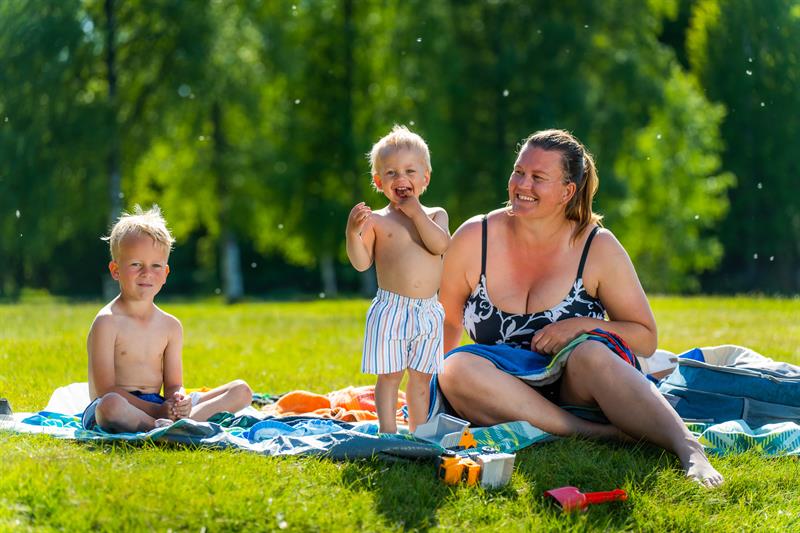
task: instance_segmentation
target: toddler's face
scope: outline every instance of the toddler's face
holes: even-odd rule
[[[430,174],[427,169],[423,156],[412,150],[401,148],[386,155],[378,166],[378,174],[372,177],[377,187],[382,190],[389,200],[396,203],[404,198],[411,196],[418,197],[423,193],[430,181]]]

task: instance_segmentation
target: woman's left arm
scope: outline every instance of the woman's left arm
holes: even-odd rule
[[[626,251],[613,234],[607,230],[601,230],[594,239],[587,259],[585,280],[591,279],[598,298],[607,310],[609,321],[590,318],[573,318],[560,321],[542,328],[532,340],[532,350],[547,353],[556,353],[578,335],[599,328],[615,333],[624,339],[634,353],[640,356],[649,357],[657,348],[657,329],[654,316],[633,265]]]
[[[622,245],[610,231],[602,230],[596,237],[597,245],[597,257],[593,268],[597,268],[596,296],[606,308],[609,319],[601,327],[622,337],[636,355],[648,357],[657,349],[657,328],[654,316],[631,259]]]

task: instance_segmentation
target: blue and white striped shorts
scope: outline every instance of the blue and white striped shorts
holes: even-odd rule
[[[384,374],[398,372],[409,368],[425,373],[437,373],[443,370],[443,333],[444,311],[436,296],[425,299],[407,297],[378,288],[377,293],[367,313],[362,364],[362,372],[372,374]]]

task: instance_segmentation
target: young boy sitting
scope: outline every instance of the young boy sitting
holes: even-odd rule
[[[374,187],[387,197],[389,204],[382,209],[373,211],[362,202],[353,207],[349,215],[346,232],[347,255],[352,265],[359,271],[366,271],[375,260],[379,289],[367,314],[362,365],[362,372],[378,375],[375,393],[380,432],[396,433],[396,405],[399,385],[407,368],[409,375],[406,393],[409,427],[412,431],[427,418],[429,383],[432,373],[441,371],[443,365],[442,340],[444,311],[437,298],[442,269],[442,257],[449,244],[448,216],[445,209],[424,207],[418,200],[429,184],[431,169],[428,147],[420,136],[401,126],[395,126],[392,131],[374,145],[369,156]]]
[[[170,424],[181,417],[204,421],[219,411],[238,411],[251,403],[252,393],[245,381],[237,380],[207,392],[185,395],[182,386],[182,325],[177,319],[158,308],[154,303],[154,298],[164,284],[169,273],[168,258],[174,241],[158,208],[155,204],[149,211],[143,212],[137,205],[133,214],[124,214],[113,227],[109,238],[112,259],[108,266],[112,277],[119,282],[120,294],[99,311],[91,327],[87,340],[89,389],[93,401],[82,415],[83,428],[93,429],[95,425],[108,432],[142,432]]]

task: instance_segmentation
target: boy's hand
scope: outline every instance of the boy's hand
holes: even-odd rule
[[[348,234],[355,236],[360,234],[367,220],[372,214],[372,210],[364,202],[360,202],[353,207],[349,215],[346,230]]]
[[[192,405],[191,396],[186,396],[179,392],[175,392],[173,396],[172,412],[171,419],[176,420],[186,418],[191,414]]]
[[[427,216],[424,212],[421,204],[416,196],[410,194],[399,198],[398,197],[397,208],[408,217],[412,219],[421,215],[423,216]]]
[[[172,398],[168,398],[160,405],[159,416],[153,418],[166,418],[170,419],[174,421],[178,419],[174,415],[175,410],[174,408],[175,404],[175,400]]]

